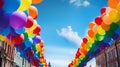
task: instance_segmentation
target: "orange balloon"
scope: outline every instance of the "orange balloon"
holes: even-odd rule
[[[32,0],[32,3],[35,4],[41,3],[43,0]]]
[[[110,25],[112,22],[110,19],[108,14],[107,14],[103,16],[102,19],[105,24]]]
[[[112,8],[116,9],[119,2],[119,0],[108,0],[108,6]]]
[[[88,30],[88,34],[92,39],[95,35],[94,32],[92,30]]]
[[[36,19],[38,16],[38,11],[36,7],[32,6],[30,6],[29,10],[28,8],[29,12],[29,16],[30,16],[34,19]]]
[[[106,31],[108,31],[110,29],[110,25],[108,25],[103,22],[101,25],[102,28]]]
[[[90,22],[92,23],[88,23],[90,24],[88,25],[91,30],[95,24],[96,23]]]

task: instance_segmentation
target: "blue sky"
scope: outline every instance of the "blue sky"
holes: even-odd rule
[[[41,34],[41,36],[44,41],[45,45],[44,44],[45,50],[45,57],[47,60],[47,62],[51,62],[52,67],[67,67],[67,66],[71,61],[72,59],[75,55],[76,51],[80,45],[81,41],[82,38],[86,36],[88,28],[88,24],[92,21],[93,21],[95,17],[100,15],[100,9],[105,6],[107,6],[107,0],[44,0],[41,4],[35,5],[38,9],[39,13],[37,20],[40,25],[42,29]],[[88,63],[91,64],[89,63],[95,64],[95,59],[94,59]]]

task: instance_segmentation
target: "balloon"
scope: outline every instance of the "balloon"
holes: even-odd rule
[[[12,40],[16,43],[14,44],[19,44],[23,43],[24,37],[22,34],[20,35],[14,36]]]
[[[100,41],[104,39],[104,36],[97,33],[96,36],[96,40]]]
[[[4,0],[4,4],[2,10],[3,8],[3,12],[4,11],[7,13],[11,13],[17,10],[20,5],[20,0]]]
[[[108,31],[110,28],[111,27],[103,22],[101,25],[102,29],[105,29],[103,30]]]
[[[106,7],[103,7],[101,10],[101,14],[104,14],[106,11]]]
[[[92,30],[88,30],[88,34],[91,38],[95,36],[94,32]]]
[[[101,25],[103,20],[102,21],[101,16],[100,18],[99,16],[95,18],[95,22],[97,25]]]
[[[87,38],[83,38],[83,42],[86,43],[87,43],[88,39],[87,41]]]
[[[28,28],[32,27],[34,20],[31,16],[28,16],[26,25],[24,26],[27,28]]]
[[[119,0],[108,0],[108,6],[115,9],[117,8],[117,4],[119,3]]]
[[[25,28],[23,27],[24,28],[16,29],[15,28],[15,32],[18,34],[23,34],[25,32]]]
[[[27,19],[26,15],[22,12],[18,11],[17,11],[13,13],[10,18],[10,24],[12,28],[17,29],[23,28],[25,26]]]
[[[110,19],[109,15],[104,15],[102,18],[103,22],[108,25],[110,25],[112,22]]]
[[[8,36],[6,35],[10,34],[11,29],[9,25],[6,29],[2,30],[0,30],[0,34],[4,35],[2,36]]]
[[[14,46],[18,49],[20,50],[18,51],[23,51],[25,48],[25,44],[23,43],[21,44],[15,44]]]
[[[39,35],[41,34],[39,34],[41,30],[41,29],[39,25],[33,30],[33,32],[34,34]]]
[[[0,11],[0,30],[2,30],[8,27],[9,25],[9,17],[11,17],[7,14],[6,14],[2,11]]]
[[[103,35],[105,35],[105,31],[100,25],[97,30],[98,34]]]
[[[112,37],[115,41],[119,36],[119,34],[114,33]]]
[[[32,0],[32,3],[35,4],[41,3],[43,0]]]
[[[114,32],[119,26],[117,25],[119,24],[113,23],[110,25],[110,30]]]
[[[27,15],[25,16],[28,16],[29,12],[30,11],[26,10],[23,12]]]
[[[29,39],[25,41],[25,46],[28,48],[32,46],[33,42],[31,38],[29,38]]]
[[[110,10],[109,16],[110,20],[115,23],[120,20],[120,15],[119,15],[117,10],[112,10],[111,12]]]
[[[117,6],[118,13],[120,14],[120,2]]]
[[[24,43],[28,38],[28,34],[25,32],[23,33],[24,37]]]
[[[120,24],[119,26],[115,32],[116,34],[120,34]]]
[[[110,42],[111,38],[112,37],[106,36],[105,36],[103,40],[106,44],[107,43]]]
[[[28,9],[31,5],[32,4],[32,0],[21,0],[21,3],[19,9],[18,7],[18,11],[24,11]]]
[[[33,43],[36,44],[40,43],[41,41],[40,36],[37,36],[33,38]]]
[[[95,24],[92,22],[90,23],[88,24],[90,25],[88,25],[91,30],[93,28]]]
[[[7,39],[6,36],[4,36],[0,35],[0,39],[1,41],[5,41]]]
[[[4,0],[0,0],[0,9],[1,9],[4,3]]]
[[[36,7],[32,6],[30,6],[28,10],[29,10],[29,16],[30,16],[34,19],[36,19],[38,15],[38,11]]]

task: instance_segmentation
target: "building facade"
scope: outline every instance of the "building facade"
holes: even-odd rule
[[[14,56],[15,48],[11,46],[7,43],[2,41],[0,41],[0,67],[15,67],[14,58]]]
[[[110,47],[107,48],[101,52],[97,55],[96,55],[95,59],[96,57],[96,67],[120,67],[120,36],[116,41],[111,44]]]

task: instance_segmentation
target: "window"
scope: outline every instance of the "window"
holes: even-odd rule
[[[118,67],[118,62],[116,60],[115,65],[114,67]]]
[[[115,58],[117,58],[117,53],[115,49],[114,52]]]

